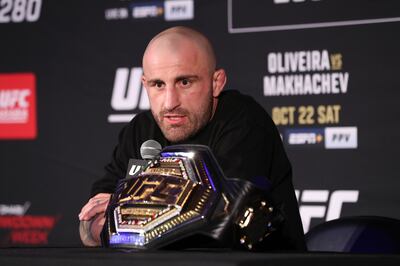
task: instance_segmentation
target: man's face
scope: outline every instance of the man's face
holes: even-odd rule
[[[182,141],[193,135],[206,125],[211,118],[214,110],[213,87],[213,75],[210,71],[204,59],[202,59],[199,53],[193,52],[189,50],[183,51],[162,51],[150,53],[144,60],[144,71],[143,82],[148,94],[153,115],[164,135],[169,141],[174,142]]]

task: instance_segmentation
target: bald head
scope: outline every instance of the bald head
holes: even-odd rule
[[[194,30],[184,27],[174,27],[160,33],[151,40],[146,49],[143,58],[143,68],[142,83],[147,92],[149,98],[151,111],[154,118],[166,139],[173,143],[183,141],[194,135],[210,121],[214,114],[218,103],[218,97],[226,82],[226,76],[223,69],[216,70],[215,56],[211,44],[205,36]]]
[[[146,73],[146,66],[153,61],[164,54],[176,54],[176,55],[184,53],[191,55],[194,62],[201,61],[211,74],[216,69],[216,58],[210,41],[202,34],[192,29],[185,27],[179,26],[177,27],[170,28],[155,36],[149,43],[145,51],[143,58],[143,68]]]

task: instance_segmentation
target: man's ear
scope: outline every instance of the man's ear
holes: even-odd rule
[[[144,75],[142,75],[141,79],[142,85],[145,89],[147,87],[146,84],[146,79]]]
[[[147,81],[146,76],[145,78],[144,73],[141,78],[142,87],[146,90],[148,96],[149,98],[149,93],[150,93],[149,89],[148,89],[146,81]],[[150,98],[149,99],[150,101]]]
[[[226,83],[227,77],[224,69],[219,69],[215,71],[213,75],[213,97],[218,97],[222,91]]]

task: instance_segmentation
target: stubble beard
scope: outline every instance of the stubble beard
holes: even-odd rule
[[[156,115],[152,110],[153,115],[165,138],[172,143],[182,142],[188,139],[193,136],[207,124],[210,120],[212,116],[213,108],[213,98],[211,94],[206,104],[202,105],[205,108],[202,108],[195,113],[191,113],[187,110],[179,107],[172,110],[163,109]],[[167,125],[164,120],[164,115],[170,113],[177,114],[186,116],[187,120],[186,124],[180,125]]]

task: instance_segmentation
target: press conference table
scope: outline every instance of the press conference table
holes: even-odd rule
[[[314,265],[323,266],[332,265],[336,266],[347,265],[357,266],[376,265],[382,266],[387,265],[400,265],[400,254],[387,255],[381,254],[351,254],[329,253],[256,253],[221,250],[172,251],[133,252],[124,250],[107,249],[98,248],[2,248],[0,251],[0,265],[55,265],[59,266],[68,265],[140,265],[144,266],[161,265],[205,265],[209,266],[218,265],[243,265],[248,266],[257,265]]]

